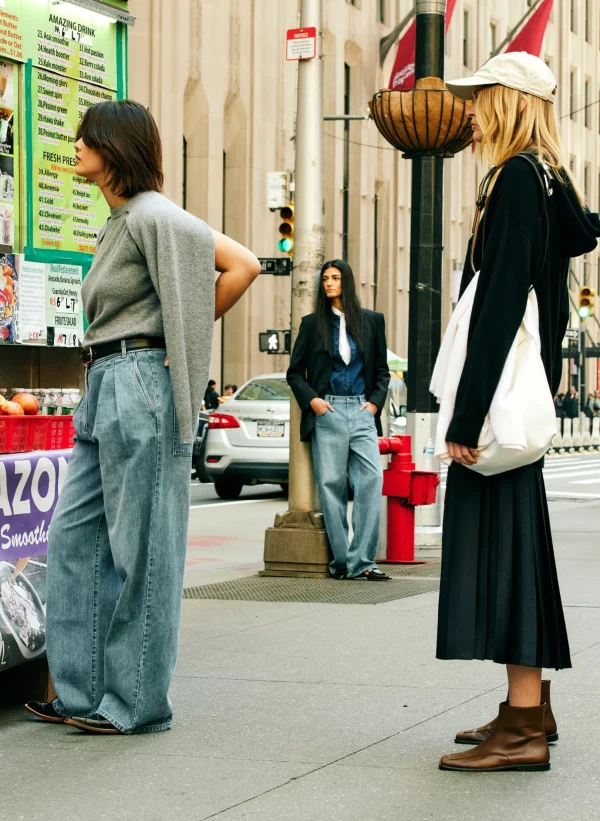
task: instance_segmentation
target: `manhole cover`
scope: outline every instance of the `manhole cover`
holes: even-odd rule
[[[439,586],[439,561],[425,565],[403,566],[385,565],[386,572],[393,577],[392,581],[380,582],[335,581],[331,579],[263,577],[254,576],[215,584],[185,588],[183,595],[185,599],[238,600],[244,601],[325,603],[338,604],[379,604],[437,590]]]

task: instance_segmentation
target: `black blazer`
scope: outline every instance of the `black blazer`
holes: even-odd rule
[[[300,435],[302,441],[310,441],[315,423],[315,415],[310,405],[311,399],[325,397],[329,390],[329,384],[333,363],[332,357],[327,351],[317,350],[317,328],[315,313],[303,317],[298,335],[295,342],[287,375],[287,380],[302,411]],[[387,361],[387,345],[385,333],[385,320],[383,314],[365,309],[361,309],[363,356],[364,360],[367,401],[377,405],[379,410],[375,418],[378,435],[382,435],[380,415],[386,401],[390,377]]]

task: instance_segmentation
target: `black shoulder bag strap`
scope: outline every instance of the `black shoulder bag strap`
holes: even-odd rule
[[[538,159],[532,152],[522,152],[517,155],[527,161],[534,170],[539,181],[542,191],[542,203],[546,230],[545,235],[544,250],[538,276],[543,271],[548,253],[550,233],[550,224],[547,199],[553,195],[553,185],[554,179],[547,164]],[[506,163],[506,162],[494,167],[486,174],[481,183],[476,206],[476,213],[473,230],[473,239],[471,251],[471,264],[475,273],[474,254],[478,231],[481,221],[482,235],[482,250],[485,243],[485,230],[487,214],[486,208],[490,184]],[[537,280],[530,287],[531,291],[534,287]]]

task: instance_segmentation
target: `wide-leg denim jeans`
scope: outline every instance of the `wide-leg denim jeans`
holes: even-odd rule
[[[94,362],[87,372],[87,390],[75,414],[76,443],[49,535],[47,607],[47,650],[50,669],[57,696],[54,708],[64,716],[86,717],[98,713],[126,733],[152,732],[170,729],[173,715],[168,693],[177,655],[190,497],[191,445],[180,445],[171,383],[163,349],[129,351]]]
[[[334,412],[328,411],[316,418],[312,439],[312,452],[314,469],[327,532],[333,555],[330,572],[346,569],[348,576],[355,576],[374,567],[379,538],[383,475],[380,459],[375,419],[368,409],[359,410],[366,400],[364,396],[325,396],[326,400],[334,407]],[[348,480],[354,492],[352,519],[353,537],[349,544],[348,503]]]

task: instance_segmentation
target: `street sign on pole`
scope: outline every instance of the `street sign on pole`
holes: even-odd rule
[[[292,29],[287,31],[286,47],[286,58],[288,61],[313,59],[316,55],[316,42],[317,32],[316,27],[308,27],[304,28]]]
[[[574,329],[568,328],[565,333],[565,337],[566,339],[570,339],[577,340],[579,337],[579,331],[576,329]]]
[[[261,265],[261,274],[264,274],[278,276],[287,276],[291,275],[292,267],[292,260],[288,257],[283,258],[258,258]]]

